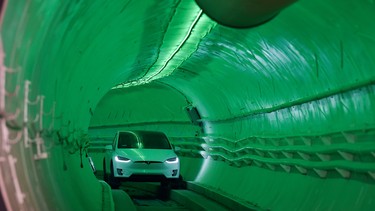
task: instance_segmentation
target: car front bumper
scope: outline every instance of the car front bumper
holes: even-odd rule
[[[148,162],[144,161],[136,162],[131,161],[129,162],[114,162],[113,165],[114,176],[117,178],[124,178],[122,179],[130,178],[134,178],[138,176],[152,179],[154,177],[156,179],[162,176],[161,179],[163,176],[167,179],[175,179],[179,178],[180,165],[179,162],[174,163],[160,162]]]

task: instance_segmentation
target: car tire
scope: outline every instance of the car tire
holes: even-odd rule
[[[165,201],[169,200],[170,196],[171,188],[171,181],[167,179],[160,181],[160,186],[158,190],[158,198],[163,201]]]
[[[110,169],[110,173],[108,178],[108,182],[112,189],[118,189],[120,185],[120,181],[114,176],[113,164],[111,160]]]
[[[104,158],[103,160],[103,180],[106,182],[108,182],[108,176],[106,170],[106,163]]]
[[[171,188],[174,189],[185,189],[187,188],[187,184],[186,183],[183,179],[181,175],[180,175],[178,179],[172,179],[171,182]]]
[[[167,179],[164,179],[166,180],[162,180],[160,183],[160,186],[164,188],[170,188],[171,186],[172,181]]]

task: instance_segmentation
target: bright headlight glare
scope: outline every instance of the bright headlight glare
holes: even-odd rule
[[[116,156],[115,159],[117,162],[130,162],[131,160],[127,158],[120,156]]]
[[[178,158],[179,157],[172,157],[174,158],[170,158],[165,161],[168,163],[177,163],[179,161]]]

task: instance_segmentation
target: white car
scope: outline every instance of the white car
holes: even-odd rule
[[[118,131],[116,134],[112,144],[105,147],[105,156],[103,162],[104,180],[108,182],[112,188],[118,188],[121,181],[148,181],[153,182],[157,181],[164,182],[168,182],[179,179],[180,175],[180,163],[179,159],[165,134],[161,132],[143,131]]]

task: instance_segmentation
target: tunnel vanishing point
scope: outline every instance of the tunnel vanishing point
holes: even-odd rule
[[[302,0],[298,1],[254,0],[221,1],[197,0],[157,0],[49,1],[1,0],[0,28],[0,210],[113,210],[110,187],[96,179],[88,160],[91,156],[97,170],[101,169],[102,153],[100,144],[110,142],[116,130],[126,129],[158,130],[166,133],[174,146],[180,146],[181,172],[184,179],[231,196],[235,200],[248,202],[266,210],[375,210],[375,4],[373,0]]]

